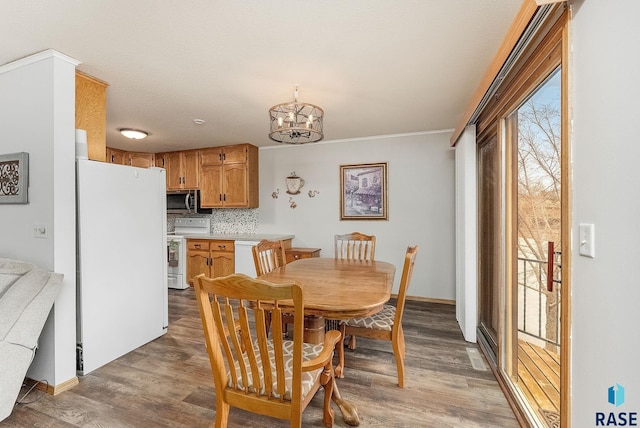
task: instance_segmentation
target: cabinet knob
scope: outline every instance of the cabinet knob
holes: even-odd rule
[[[299,259],[300,257],[300,255],[299,254],[295,254],[294,257],[295,259]]]
[[[197,248],[201,248],[201,244],[194,244],[194,247]]]

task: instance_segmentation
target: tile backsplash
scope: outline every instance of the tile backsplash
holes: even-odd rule
[[[197,215],[197,217],[207,217],[211,218],[211,233],[240,233],[255,234],[257,230],[259,215],[259,209],[214,209],[211,215]],[[172,232],[175,228],[175,219],[183,215],[167,214],[167,231]]]

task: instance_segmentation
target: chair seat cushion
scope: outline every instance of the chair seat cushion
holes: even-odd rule
[[[284,400],[291,401],[292,383],[292,375],[293,341],[283,341],[283,347],[285,374],[285,389]],[[321,368],[316,370],[306,372],[302,372],[302,399],[303,401],[324,369]],[[303,361],[307,361],[312,359],[319,355],[323,348],[323,344],[315,344],[303,343]],[[273,398],[280,398],[276,391],[276,378],[274,345],[272,340],[267,340],[272,372],[273,386]],[[228,380],[228,388],[244,390],[242,378],[238,362],[236,360],[236,372],[238,381],[238,385],[234,388],[233,379],[229,371],[227,372]],[[248,388],[250,392],[255,392],[250,365],[246,353],[243,357],[247,372],[248,384]],[[262,378],[263,368],[257,344],[254,347],[258,363],[259,370]],[[260,391],[260,395],[265,395],[265,389],[263,386]]]
[[[373,329],[387,331],[391,331],[394,323],[395,314],[396,310],[395,306],[385,304],[382,310],[375,314],[367,317],[357,318],[341,321],[341,325]]]

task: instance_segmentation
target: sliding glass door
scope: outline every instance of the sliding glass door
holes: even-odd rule
[[[567,71],[568,44],[567,35],[568,12],[558,7],[532,39],[479,115],[476,125],[478,176],[478,284],[479,305],[478,332],[479,341],[519,418],[535,426],[567,426],[569,411],[568,371],[570,339],[568,333],[570,279],[569,252],[569,174]]]

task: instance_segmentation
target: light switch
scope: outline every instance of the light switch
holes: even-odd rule
[[[595,256],[595,243],[594,224],[589,224],[581,223],[579,226],[579,251],[580,255],[593,258]]]

